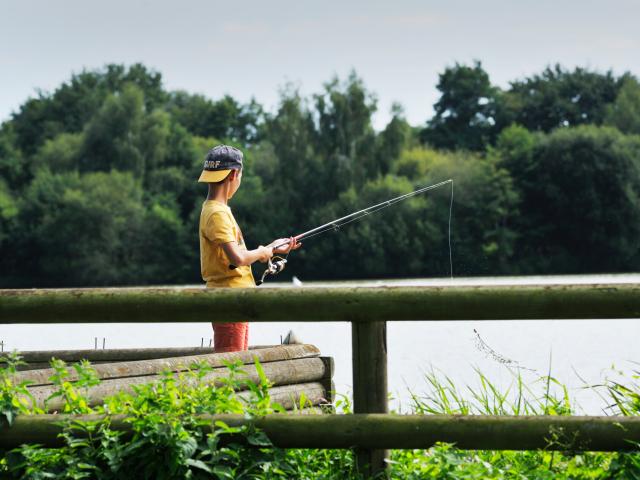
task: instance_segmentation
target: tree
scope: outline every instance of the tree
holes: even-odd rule
[[[506,168],[521,187],[531,182],[536,180],[529,177],[528,170],[531,166],[533,154],[536,147],[542,137],[540,133],[533,133],[520,125],[512,124],[501,132],[496,142],[496,147],[489,150],[489,155],[497,160],[502,167]]]
[[[247,104],[243,105],[228,95],[215,102],[201,95],[193,95],[183,91],[178,91],[170,93],[166,108],[168,112],[182,125],[190,132],[195,135],[205,137],[213,137],[240,144],[244,147],[251,145],[260,140],[260,134],[264,118],[263,108],[253,99]]]
[[[143,110],[144,96],[141,90],[130,84],[120,95],[109,95],[99,110],[87,125],[85,131],[85,139],[80,164],[80,170],[84,172],[97,171],[108,171],[115,169],[134,172],[137,176],[142,176],[144,169],[144,159],[138,147],[140,133],[144,114]]]
[[[13,129],[13,125],[10,121],[0,125],[0,178],[5,180],[12,188],[19,189],[28,180],[29,170],[25,164],[22,153],[15,143],[15,134]]]
[[[197,229],[182,220],[179,206],[174,199],[167,195],[160,200],[156,198],[145,210],[138,242],[129,246],[133,257],[132,264],[119,266],[123,271],[120,278],[129,283],[172,284],[189,282],[190,283],[200,281],[199,262],[199,250]],[[168,192],[170,196],[174,192]]]
[[[128,68],[122,65],[110,64],[103,69],[82,72],[72,76],[69,82],[64,82],[52,95],[39,90],[37,97],[27,100],[12,118],[12,122],[16,135],[16,143],[19,149],[27,155],[35,153],[46,141],[62,133],[79,133],[101,107],[107,96],[122,93],[127,85],[135,85],[143,94],[145,110],[150,111],[164,104],[165,94],[162,87],[162,78],[160,73],[149,70],[142,64],[134,64]]]
[[[416,198],[408,202],[400,203],[393,207],[393,211],[383,211],[306,242],[306,247],[301,250],[297,256],[296,273],[304,278],[366,278],[376,276],[407,276],[416,275],[418,271],[424,271],[414,253],[423,251],[424,230],[420,221],[426,204],[425,198]],[[335,200],[312,214],[311,221],[312,225],[318,225],[374,204],[413,190],[413,184],[404,178],[388,176],[368,181],[359,190],[352,186]],[[408,252],[412,252],[411,257],[407,257]]]
[[[412,148],[403,150],[398,160],[393,164],[392,173],[405,177],[413,181],[417,181],[421,178],[426,177],[429,169],[434,163],[438,161],[437,159],[447,154],[446,153],[422,147],[414,147]]]
[[[613,104],[607,106],[607,111],[605,119],[605,124],[614,126],[624,133],[631,134],[640,134],[640,84],[634,76],[628,75],[624,78],[623,83]]]
[[[392,118],[383,131],[377,136],[375,173],[383,175],[389,173],[391,166],[400,155],[409,140],[411,133],[411,128],[404,116],[404,110],[400,104],[394,103],[391,108]]]
[[[351,188],[312,215],[312,224],[321,224],[360,209],[450,178],[455,179],[455,194],[451,232],[454,275],[501,274],[509,271],[515,237],[509,223],[515,213],[516,196],[507,171],[498,167],[495,161],[470,153],[447,153],[414,148],[408,156],[423,164],[412,178],[394,174],[368,181],[361,189]],[[402,202],[329,233],[308,241],[299,254],[300,264],[296,264],[296,274],[306,278],[344,278],[448,276],[450,271],[449,254],[449,237],[450,187],[446,185],[440,188]]]
[[[127,274],[122,269],[130,262],[131,256],[127,246],[136,244],[135,237],[144,211],[140,202],[141,192],[130,175],[101,173],[81,176],[77,173],[54,174],[44,168],[37,172],[33,181],[24,193],[20,205],[20,236],[15,253],[21,260],[16,282],[24,286],[101,285],[118,282]]]
[[[121,94],[108,96],[100,109],[87,125],[79,167],[81,171],[107,171],[114,169],[133,172],[139,177],[143,177],[146,171],[150,172],[164,164],[170,149],[168,142],[172,133],[169,115],[164,111],[157,109],[148,113],[144,107],[144,93],[134,85],[124,86]]]
[[[15,242],[16,234],[18,207],[16,199],[14,198],[5,182],[0,179],[0,271],[4,272],[0,278],[0,287],[7,287],[11,286],[11,282],[12,274],[15,270],[15,254],[12,247]]]
[[[375,162],[375,133],[371,124],[371,116],[377,109],[375,96],[367,91],[362,80],[353,71],[343,84],[337,77],[324,85],[324,93],[314,95],[317,119],[317,130],[316,149],[323,157],[326,176],[323,180],[331,198],[335,198],[338,193],[347,189],[352,182],[360,184],[368,178],[373,178],[378,174]]]
[[[500,90],[492,85],[488,75],[482,67],[481,62],[476,61],[472,67],[456,63],[454,67],[448,67],[439,77],[437,88],[441,93],[440,99],[434,104],[435,114],[421,133],[422,141],[436,148],[451,149],[483,150],[487,145],[491,144],[505,123]]]
[[[514,221],[518,214],[517,207],[518,194],[514,187],[509,172],[490,156],[464,151],[451,152],[431,151],[420,152],[415,149],[411,155],[419,165],[417,169],[419,176],[413,181],[416,186],[430,185],[452,178],[454,192],[451,231],[454,274],[459,276],[480,275],[496,275],[513,272],[514,247],[517,233],[514,227]],[[430,239],[425,244],[423,262],[430,267],[429,274],[447,275],[449,265],[447,238],[450,192],[448,188],[443,187],[427,195],[433,210],[423,212],[437,225]],[[424,234],[418,230],[414,234]]]
[[[325,179],[330,175],[315,149],[316,135],[312,114],[307,104],[296,89],[289,85],[280,92],[280,100],[277,112],[265,123],[265,136],[269,139],[267,144],[263,143],[257,150],[263,155],[256,155],[255,169],[262,177],[265,187],[269,192],[268,196],[273,198],[272,211],[277,212],[274,224],[283,228],[298,226],[307,219],[308,212],[326,200],[331,190],[325,183]]]
[[[147,209],[143,203],[143,190],[131,173],[103,172],[80,174],[76,172],[55,174],[43,169],[37,172],[33,182],[24,193],[19,210],[20,232],[14,253],[20,260],[14,284],[34,286],[66,286],[159,283],[184,281],[189,275],[192,245],[186,240],[189,236],[179,216],[176,203],[170,200],[163,202],[156,200]]]
[[[212,125],[210,116],[213,109],[213,102],[209,99],[202,95],[196,94],[191,94],[185,91],[180,90],[169,93],[167,103],[165,108],[172,118],[185,128],[189,132],[194,135],[204,137],[225,131],[225,127],[220,128],[218,125]],[[224,138],[223,134],[217,138]]]
[[[454,274],[555,273],[638,270],[640,263],[637,239],[640,235],[640,149],[637,122],[640,88],[636,77],[557,69],[518,82],[506,93],[492,86],[479,61],[470,66],[454,65],[440,76],[441,97],[434,117],[423,132],[433,146],[427,148],[417,141],[417,127],[409,126],[399,105],[393,105],[391,121],[377,134],[371,124],[377,101],[356,74],[328,82],[318,94],[306,98],[289,86],[283,90],[276,111],[266,115],[254,100],[245,105],[228,96],[215,100],[183,92],[165,92],[159,75],[141,66],[124,67],[116,65],[77,74],[54,91],[26,101],[14,117],[0,126],[0,280],[3,286],[64,286],[194,282],[199,280],[198,218],[207,187],[197,182],[206,152],[221,141],[240,147],[245,155],[244,184],[231,203],[249,245],[302,231],[371,204],[450,178],[454,180],[452,235]],[[449,273],[448,227],[450,190],[443,187],[344,227],[339,234],[312,238],[297,255],[296,267],[286,270],[306,278],[358,278],[388,276],[443,276]],[[550,128],[584,119],[617,127]],[[517,116],[531,124],[512,123]]]
[[[46,168],[54,172],[59,173],[78,170],[82,154],[82,150],[85,139],[83,133],[62,133],[51,139],[48,139],[34,155],[32,160],[33,170],[41,168]]]
[[[599,125],[603,123],[608,105],[614,101],[622,84],[622,78],[615,78],[610,70],[604,74],[577,67],[571,72],[564,69],[558,64],[554,67],[547,67],[542,73],[523,80],[512,82],[508,94],[512,120],[530,130],[549,132],[556,128],[589,124]]]
[[[640,208],[640,138],[622,135],[619,131],[606,127],[583,126],[558,130],[550,134],[527,138],[523,131],[519,131],[520,142],[514,142],[516,131],[505,132],[511,138],[499,140],[498,146],[503,163],[510,171],[521,197],[519,206],[520,214],[514,227],[520,232],[517,249],[521,271],[530,274],[587,273],[637,270],[640,266]]]
[[[3,251],[3,258],[7,254],[8,256],[8,252],[2,249],[4,243],[10,235],[10,224],[16,216],[18,212],[17,203],[11,194],[8,187],[4,182],[0,180],[0,251]]]

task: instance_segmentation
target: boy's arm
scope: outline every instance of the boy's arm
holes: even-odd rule
[[[273,248],[270,247],[260,246],[256,249],[252,250],[247,250],[239,246],[237,242],[231,241],[221,245],[230,263],[236,267],[250,265],[257,261],[266,262],[273,256]]]

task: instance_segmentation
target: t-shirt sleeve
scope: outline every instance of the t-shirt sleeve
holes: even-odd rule
[[[234,227],[230,217],[226,212],[220,211],[215,211],[210,216],[206,224],[204,233],[207,238],[213,242],[222,244],[231,242],[236,240],[234,233]]]

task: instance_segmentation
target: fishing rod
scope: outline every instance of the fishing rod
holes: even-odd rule
[[[304,240],[331,230],[335,230],[347,224],[360,219],[360,218],[388,207],[403,200],[410,198],[414,196],[439,187],[449,183],[453,183],[453,179],[449,179],[442,182],[419,189],[414,191],[391,199],[358,211],[337,219],[293,237],[297,241]],[[275,249],[288,245],[290,242],[284,242],[273,247]]]
[[[447,184],[451,184],[451,200],[449,222],[451,221],[451,210],[453,199],[453,180],[449,179],[438,183],[424,187],[377,204],[360,210],[334,220],[292,237],[296,242],[311,238],[329,231],[337,231],[341,227],[407,199],[423,193],[440,187]],[[273,256],[268,262],[267,268],[263,273],[262,278],[255,284],[260,285],[264,282],[267,275],[275,275],[283,271],[287,262],[288,252],[285,257],[277,256]],[[290,241],[286,241],[271,248],[276,249],[289,245]],[[451,251],[450,238],[449,236],[450,258],[451,263]],[[229,269],[235,269],[235,265],[230,265]]]

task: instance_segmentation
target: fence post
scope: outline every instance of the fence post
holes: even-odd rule
[[[373,321],[371,322],[352,322],[352,353],[354,413],[388,413],[387,370],[387,352],[386,321]],[[389,450],[356,449],[356,454],[358,470],[368,478],[386,471],[388,465],[385,461],[389,456]]]

